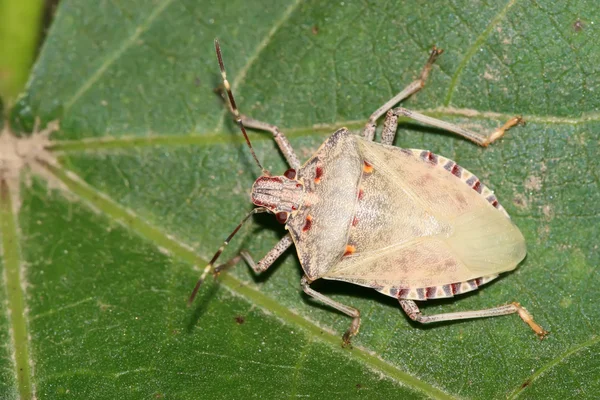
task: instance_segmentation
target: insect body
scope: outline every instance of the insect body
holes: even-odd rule
[[[360,312],[313,290],[309,284],[319,278],[344,281],[368,287],[399,300],[401,306],[411,319],[424,323],[518,313],[542,339],[547,334],[517,302],[490,309],[424,316],[413,301],[449,297],[473,290],[497,277],[499,273],[514,269],[526,255],[525,239],[491,191],[475,176],[452,161],[425,150],[403,149],[392,146],[399,116],[405,116],[427,124],[446,129],[485,146],[502,136],[507,129],[521,122],[519,117],[514,118],[487,137],[394,105],[422,88],[434,62],[442,50],[433,49],[420,77],[374,113],[359,136],[343,128],[335,132],[305,164],[301,165],[290,144],[277,127],[239,115],[226,77],[217,41],[216,49],[231,108],[249,144],[244,126],[270,131],[291,167],[283,176],[273,176],[265,169],[252,188],[252,201],[257,207],[244,219],[257,212],[272,212],[289,232],[279,242],[258,264],[244,251],[228,263],[213,269],[218,272],[244,258],[257,273],[265,270],[288,248],[294,243],[304,272],[301,285],[306,294],[354,318],[343,339],[347,345],[360,328]],[[194,291],[193,296],[225,246],[239,228],[240,224],[211,260]],[[377,119],[386,113],[381,144],[373,142]],[[260,164],[250,145],[254,159]]]

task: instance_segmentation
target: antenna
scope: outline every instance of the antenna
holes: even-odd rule
[[[237,107],[235,100],[232,93],[231,88],[226,76],[226,73],[223,61],[220,46],[217,38],[214,42],[217,57],[223,81],[223,84],[228,96],[231,111],[234,115],[237,123],[240,128],[248,146],[257,165],[261,168],[263,175],[270,176],[270,174],[262,165],[258,159],[255,153],[248,136],[243,123],[242,118]]]
[[[188,306],[192,303],[200,287],[204,281],[206,277],[211,270],[217,275],[218,271],[213,267],[216,261],[222,253],[224,249],[229,243],[233,237],[239,230],[242,226],[252,215],[265,212],[268,212],[268,209],[263,207],[256,207],[246,215],[229,236],[225,240],[218,250],[204,269],[192,292],[188,301]]]

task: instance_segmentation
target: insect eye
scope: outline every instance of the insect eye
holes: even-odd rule
[[[296,176],[296,170],[292,168],[290,168],[284,172],[284,176],[289,179],[294,179]]]
[[[279,212],[275,215],[278,222],[284,224],[287,222],[288,217],[288,213],[286,212]]]

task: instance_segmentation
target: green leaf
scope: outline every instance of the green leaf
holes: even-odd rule
[[[42,14],[44,6],[44,2],[40,0],[22,0],[18,1],[0,0],[0,111],[2,111],[1,102],[12,104],[16,96],[22,91],[34,60],[40,34],[42,21]]]
[[[17,140],[30,143],[17,159],[26,163],[19,181],[14,174],[23,163],[8,164],[1,174],[3,301],[0,335],[5,350],[0,357],[0,389],[9,397],[27,397],[30,390],[39,398],[229,398],[250,397],[273,398],[593,398],[600,390],[596,354],[600,351],[597,229],[600,212],[600,197],[597,155],[599,150],[600,52],[597,47],[599,12],[593,1],[575,0],[566,5],[531,1],[351,2],[325,2],[92,1],[62,1],[24,95],[11,112],[12,131],[32,131],[35,118],[60,120],[60,130],[52,134],[49,146],[39,134]],[[360,308],[364,320],[352,350],[339,347],[350,319],[305,297],[300,288],[301,268],[293,250],[259,278],[242,265],[203,286],[193,308],[184,306],[199,272],[251,206],[248,195],[251,184],[260,173],[214,89],[221,83],[212,45],[214,37],[220,38],[229,77],[242,112],[280,126],[302,159],[307,159],[337,126],[359,129],[371,113],[418,76],[432,44],[445,49],[424,89],[404,103],[407,107],[476,130],[490,130],[517,114],[529,121],[485,150],[449,134],[405,121],[398,131],[397,146],[427,149],[457,161],[491,187],[526,237],[529,255],[517,270],[471,294],[423,305],[424,314],[480,309],[519,300],[552,335],[541,343],[517,316],[423,326],[410,322],[394,300],[365,288],[330,281],[314,282],[313,287],[336,300]],[[285,232],[269,215],[260,215],[243,228],[222,257],[226,259],[244,247],[260,259]],[[288,168],[268,133],[251,133],[258,157],[270,171],[281,172]]]

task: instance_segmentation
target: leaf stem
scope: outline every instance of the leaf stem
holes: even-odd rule
[[[12,331],[13,346],[18,390],[20,399],[31,399],[33,396],[28,340],[24,294],[21,282],[21,278],[19,240],[8,185],[4,179],[0,178],[0,223],[1,243],[4,261],[4,279],[8,301],[9,321]]]

